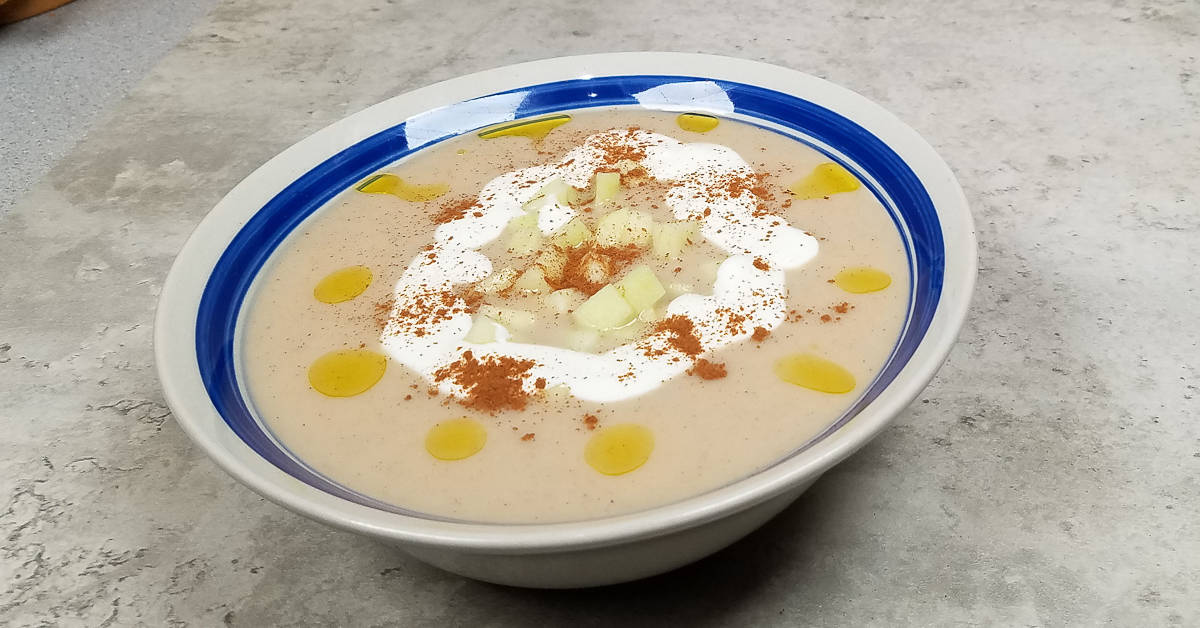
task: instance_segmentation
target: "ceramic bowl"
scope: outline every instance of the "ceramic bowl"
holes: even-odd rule
[[[282,152],[238,184],[201,222],[176,259],[161,293],[155,332],[157,366],[166,398],[183,430],[221,467],[261,495],[318,521],[397,545],[433,565],[474,578],[511,585],[560,588],[610,584],[660,573],[703,557],[746,535],[789,504],[824,472],[865,444],[914,399],[942,364],[964,319],[976,272],[976,243],[967,203],[951,171],[927,143],[890,113],[859,95],[807,74],[762,63],[705,55],[665,53],[615,53],[551,59],[505,67],[456,78],[391,98],[323,129]],[[450,521],[380,503],[321,476],[279,444],[256,414],[239,379],[239,324],[247,290],[282,240],[316,211],[369,174],[447,138],[511,119],[599,106],[627,106],[676,111],[701,111],[749,122],[803,141],[855,172],[890,212],[908,251],[911,292],[905,329],[885,367],[848,411],[817,436],[759,472],[707,493],[632,514],[568,523],[521,525]]]

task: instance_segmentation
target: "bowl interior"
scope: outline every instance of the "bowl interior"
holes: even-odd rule
[[[304,221],[364,178],[441,141],[487,126],[516,119],[587,108],[622,106],[666,110],[707,112],[760,126],[809,145],[855,173],[889,211],[908,253],[910,278],[909,310],[903,330],[885,367],[844,414],[816,436],[770,466],[777,465],[822,441],[856,416],[887,388],[909,361],[929,329],[943,289],[946,256],[939,216],[922,181],[896,152],[875,135],[843,115],[799,97],[750,84],[688,76],[616,75],[543,83],[482,96],[414,115],[345,148],[305,170],[251,216],[224,250],[209,276],[198,305],[195,332],[196,359],[207,396],[226,425],[254,452],[294,478],[327,493],[364,506],[420,518],[441,519],[378,501],[328,479],[291,454],[270,432],[251,406],[240,378],[239,334],[241,315],[259,273],[282,242]]]

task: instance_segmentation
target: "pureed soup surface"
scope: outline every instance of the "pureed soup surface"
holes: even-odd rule
[[[480,522],[554,522],[619,514],[679,500],[745,477],[798,447],[839,417],[876,375],[894,346],[907,309],[907,263],[901,239],[882,205],[851,174],[800,142],[743,123],[700,115],[613,109],[582,112],[448,140],[354,186],[292,235],[260,277],[246,313],[242,350],[246,385],[257,410],[282,442],[317,471],[366,495],[419,512]]]

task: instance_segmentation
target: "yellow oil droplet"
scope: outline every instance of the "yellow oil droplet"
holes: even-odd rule
[[[529,137],[536,141],[541,141],[554,129],[570,121],[572,117],[563,113],[547,116],[500,124],[483,130],[478,133],[479,137],[486,139],[509,136]]]
[[[348,397],[363,393],[376,384],[383,376],[386,369],[387,361],[384,355],[368,350],[339,350],[324,354],[311,365],[308,372],[309,382],[313,389],[325,395],[333,397]]]
[[[429,430],[425,440],[425,449],[433,456],[441,460],[460,460],[471,456],[479,452],[485,445],[487,438],[487,431],[478,421],[465,417],[439,422]]]
[[[332,304],[350,300],[360,295],[371,284],[373,277],[371,270],[365,266],[357,265],[337,270],[323,278],[315,287],[313,293],[315,298],[319,301]]]
[[[637,469],[647,461],[654,447],[654,436],[648,428],[635,424],[618,424],[598,429],[586,445],[584,453],[585,461],[596,470],[607,475],[621,475]]]
[[[789,188],[790,192],[798,198],[803,200],[824,198],[834,194],[853,191],[860,188],[861,184],[855,176],[839,164],[829,162],[818,165],[813,172]]]
[[[463,155],[468,153],[468,150],[463,148],[459,148],[461,149],[457,149],[456,154],[459,155]]]
[[[704,133],[710,131],[718,126],[719,120],[717,117],[703,114],[685,113],[678,116],[676,121],[680,128],[687,131],[699,133]]]
[[[425,202],[441,197],[449,191],[449,185],[444,183],[424,184],[411,184],[404,181],[401,177],[391,174],[381,174],[370,177],[355,188],[360,192],[372,194],[390,194],[407,201],[418,202]]]
[[[799,386],[822,392],[839,394],[850,392],[856,385],[854,376],[841,366],[827,359],[811,354],[794,354],[784,357],[774,364],[774,373],[784,381]]]
[[[844,269],[834,277],[834,283],[847,292],[859,294],[879,291],[888,287],[892,281],[889,274],[881,270],[870,267],[853,267]]]

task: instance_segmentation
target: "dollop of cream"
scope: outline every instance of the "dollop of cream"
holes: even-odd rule
[[[429,294],[446,292],[487,277],[493,270],[491,260],[477,250],[501,236],[510,220],[522,214],[522,205],[532,199],[546,183],[557,177],[577,188],[587,187],[596,169],[607,166],[606,151],[619,144],[645,152],[641,164],[651,176],[673,183],[665,200],[677,220],[699,220],[702,235],[729,255],[720,265],[711,295],[685,294],[669,302],[665,316],[688,316],[705,351],[712,351],[749,338],[756,326],[774,330],[786,317],[785,271],[799,267],[817,255],[817,239],[787,224],[783,218],[757,211],[757,198],[748,192],[737,196],[712,192],[731,176],[752,176],[755,170],[731,148],[711,143],[683,143],[664,135],[642,130],[595,133],[556,164],[538,165],[505,173],[488,182],[480,192],[478,210],[436,228],[431,250],[416,255],[395,287],[391,318],[380,339],[389,357],[434,381],[434,372],[460,358],[466,349],[479,358],[490,355],[536,361],[525,384],[532,395],[534,379],[544,378],[548,387],[566,385],[577,398],[595,402],[612,402],[644,394],[690,369],[692,360],[671,349],[668,332],[653,333],[598,355],[558,347],[502,340],[483,345],[463,341],[473,317],[462,308],[418,329],[401,318],[429,299]],[[547,203],[540,209],[538,227],[548,236],[576,215],[576,210],[562,203]],[[443,393],[461,396],[464,392],[451,381],[436,383]],[[765,271],[755,264],[756,258],[767,263]]]

